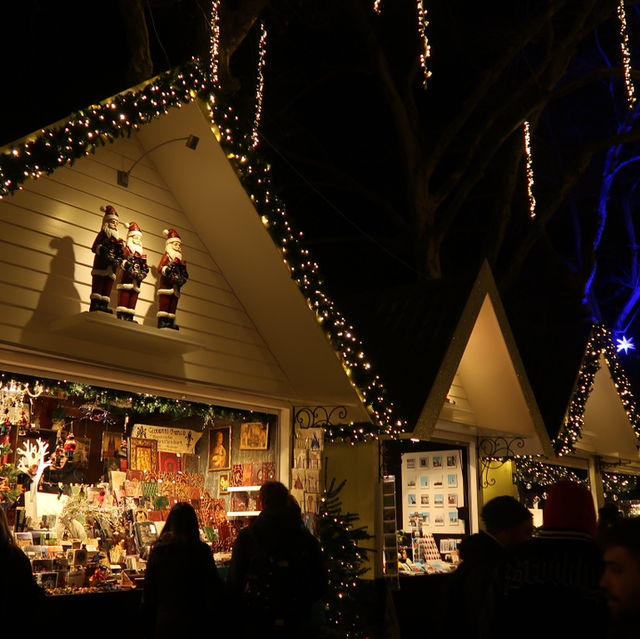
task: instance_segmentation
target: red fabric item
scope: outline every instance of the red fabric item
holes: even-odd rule
[[[568,480],[563,480],[550,487],[543,513],[543,528],[555,530],[570,530],[586,533],[595,538],[596,532],[596,519],[594,503],[589,490],[584,486]]]

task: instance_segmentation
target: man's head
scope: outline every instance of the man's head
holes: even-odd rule
[[[280,482],[274,481],[269,481],[262,485],[259,492],[259,496],[263,511],[264,510],[285,510],[290,504],[290,495],[286,486]]]
[[[482,511],[481,517],[487,531],[499,541],[507,549],[513,548],[530,539],[533,531],[532,516],[528,509],[511,496],[499,496],[487,502]]]
[[[605,594],[610,611],[614,617],[640,620],[640,518],[624,519],[613,525],[608,531],[604,541],[605,546],[604,559],[605,566],[600,584]]]

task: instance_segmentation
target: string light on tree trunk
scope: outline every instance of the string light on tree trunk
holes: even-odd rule
[[[252,141],[252,148],[257,148],[259,141],[258,130],[261,118],[264,84],[264,74],[263,72],[266,61],[266,53],[267,31],[263,21],[260,25],[259,55],[257,75],[256,106],[253,129],[251,137]]]
[[[627,27],[625,7],[624,0],[620,0],[617,10],[620,26],[620,42],[626,89],[628,106],[630,110],[634,107],[636,100],[634,87],[631,75],[631,60],[629,46],[629,39]]]
[[[427,28],[429,24],[427,17],[427,12],[424,8],[422,0],[417,0],[418,33],[423,45],[423,51],[420,55],[420,62],[423,72],[423,85],[426,90],[428,80],[432,74],[428,67],[428,58],[430,58],[431,54],[430,46],[427,33]]]
[[[528,121],[524,121],[523,125],[524,133],[524,143],[526,159],[527,189],[529,202],[530,218],[533,219],[536,217],[536,201],[533,193],[534,181],[533,162],[531,148],[530,125]]]
[[[211,33],[210,38],[210,69],[211,81],[214,86],[218,85],[219,81],[219,55],[220,35],[219,14],[220,0],[212,0],[210,23],[210,29]]]

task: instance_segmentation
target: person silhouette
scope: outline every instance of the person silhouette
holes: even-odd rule
[[[209,546],[201,541],[197,516],[192,506],[181,501],[172,508],[160,536],[152,548],[146,570],[142,605],[144,625],[148,635],[154,639],[194,636],[210,623],[219,607],[223,607],[223,584],[220,578]]]
[[[29,559],[15,543],[4,509],[0,508],[0,601],[4,610],[10,613],[11,618],[17,620],[33,619],[37,623],[39,610],[42,606],[44,597],[44,591],[36,584]]]
[[[320,600],[326,588],[327,580],[319,542],[303,524],[300,508],[281,482],[270,481],[262,485],[259,495],[263,510],[250,526],[240,531],[234,546],[227,585],[235,606],[237,618],[241,625],[240,636],[295,639],[313,636],[312,611],[315,602]]]

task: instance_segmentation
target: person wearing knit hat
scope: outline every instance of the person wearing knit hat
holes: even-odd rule
[[[124,258],[124,241],[119,237],[118,215],[113,206],[108,205],[102,209],[104,213],[101,229],[95,239],[91,250],[95,254],[92,271],[92,283],[90,311],[99,311],[107,313],[113,313],[109,306],[111,292],[116,275]]]
[[[122,270],[121,281],[117,284],[118,294],[117,318],[135,322],[134,315],[141,284],[146,277],[149,271],[147,260],[142,244],[142,233],[139,226],[136,222],[130,222],[128,228],[127,242],[124,251],[124,260],[122,264]]]
[[[181,237],[175,229],[163,230],[166,239],[165,246],[165,251],[158,267],[159,280],[158,287],[158,310],[157,314],[158,328],[168,328],[179,330],[175,323],[176,310],[182,287],[188,279],[186,264],[182,256],[182,244]]]

